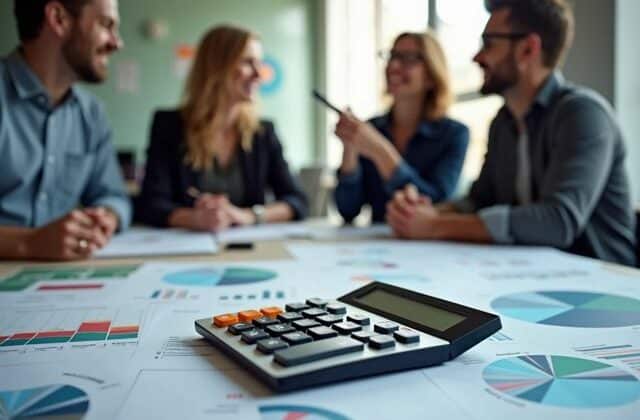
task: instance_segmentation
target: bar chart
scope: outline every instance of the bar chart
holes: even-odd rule
[[[116,309],[108,309],[98,308],[64,309],[48,311],[25,311],[7,312],[0,314],[0,348],[71,343],[103,342],[112,341],[134,341],[138,339],[141,324],[144,313],[143,309],[123,307]]]
[[[19,292],[28,289],[37,284],[36,291],[47,292],[65,290],[71,290],[75,291],[84,289],[93,290],[103,288],[103,280],[126,278],[138,269],[139,265],[121,265],[123,266],[100,267],[72,267],[58,268],[54,267],[48,268],[31,268],[23,269],[10,276],[0,280],[0,292]]]
[[[629,344],[610,345],[605,344],[574,348],[576,351],[589,356],[604,360],[621,362],[637,372],[640,373],[640,347]]]

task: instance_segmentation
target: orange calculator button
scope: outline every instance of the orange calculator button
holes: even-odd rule
[[[250,322],[254,320],[255,319],[263,317],[262,313],[256,310],[247,310],[238,313],[238,316],[241,322]]]
[[[238,317],[234,314],[221,314],[223,315],[218,315],[213,318],[213,324],[217,327],[225,327],[238,323]]]
[[[284,311],[279,307],[265,307],[267,308],[262,308],[260,311],[266,316],[272,318],[276,318],[278,314],[282,313]]]

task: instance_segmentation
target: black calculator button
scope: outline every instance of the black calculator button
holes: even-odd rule
[[[330,303],[332,304],[327,304],[325,308],[329,313],[336,314],[346,314],[347,311],[345,306],[341,304],[335,303]]]
[[[236,323],[229,327],[228,330],[231,334],[236,335],[238,335],[243,332],[246,331],[253,329],[255,327],[250,323]]]
[[[292,324],[296,329],[304,331],[308,330],[310,328],[320,326],[321,324],[315,320],[311,319],[302,319],[300,320],[294,321]]]
[[[369,338],[369,346],[374,349],[382,349],[391,348],[395,346],[395,341],[392,336],[386,335],[375,335]]]
[[[248,344],[254,344],[259,340],[267,338],[271,338],[270,337],[267,333],[262,330],[252,329],[254,330],[251,330],[245,331],[241,333],[241,339]]]
[[[364,343],[367,343],[372,336],[376,335],[376,334],[369,331],[357,331],[352,334],[351,337]]]
[[[279,324],[277,323],[281,322],[276,319],[268,317],[264,317],[258,318],[253,320],[253,324],[257,327],[262,328],[264,328],[270,325]]]
[[[328,315],[323,315],[316,318],[316,320],[320,322],[325,325],[331,325],[342,321],[343,317],[340,315],[326,314]]]
[[[316,340],[325,339],[334,337],[338,335],[338,333],[330,328],[325,326],[317,326],[319,327],[309,328],[308,333]]]
[[[309,308],[309,305],[308,305],[304,303],[290,303],[285,305],[285,310],[288,312],[299,312],[301,311]]]
[[[361,325],[368,325],[370,324],[370,320],[367,316],[360,314],[351,314],[347,316],[347,320],[355,323]]]
[[[271,325],[266,327],[265,331],[270,334],[270,335],[275,337],[280,336],[284,334],[296,331],[295,328],[289,325],[283,324],[274,324],[276,325]]]
[[[398,330],[399,326],[397,324],[390,322],[386,321],[388,322],[381,322],[374,325],[374,331],[383,334],[390,334],[397,330]]]
[[[362,329],[363,328],[359,325],[349,321],[345,321],[347,322],[343,322],[337,323],[333,325],[333,329],[337,331],[341,334],[348,335],[354,332]]]
[[[285,322],[290,322],[304,318],[303,317],[303,316],[296,312],[282,312],[284,313],[280,313],[277,317],[280,321]]]
[[[312,341],[312,338],[306,334],[305,334],[301,332],[290,332],[292,333],[288,333],[281,336],[282,339],[291,345],[297,345],[306,343]]]
[[[395,332],[394,333],[394,338],[401,343],[407,344],[411,343],[415,343],[419,342],[420,338],[419,334],[412,330],[406,328],[402,328]]]
[[[276,351],[274,359],[276,362],[284,366],[293,366],[329,358],[341,355],[358,352],[362,351],[364,347],[363,343],[347,337],[339,337],[325,340],[322,340],[291,347]]]
[[[270,354],[277,350],[287,348],[288,344],[284,341],[278,338],[269,338],[267,339],[262,339],[257,342],[257,349],[266,354]]]
[[[317,298],[311,298],[306,300],[307,304],[313,307],[319,308],[323,308],[327,305],[328,301],[323,299]]]
[[[311,308],[301,312],[304,317],[309,318],[315,318],[319,316],[325,315],[328,313],[323,310],[319,308]]]

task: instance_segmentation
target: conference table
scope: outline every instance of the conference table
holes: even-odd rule
[[[499,246],[396,240],[385,227],[341,229],[319,219],[296,226],[271,227],[267,236],[257,228],[234,240],[253,243],[251,249],[226,249],[227,243],[218,241],[216,254],[166,255],[93,259],[66,263],[0,261],[0,418],[177,419],[339,419],[406,418],[489,419],[501,418],[638,419],[640,411],[640,282],[639,271],[542,247]],[[504,328],[457,358],[438,366],[380,375],[277,394],[203,339],[194,331],[194,320],[220,314],[302,301],[312,297],[335,299],[374,280],[445,299],[499,315]],[[233,273],[242,273],[242,281],[234,281]]]

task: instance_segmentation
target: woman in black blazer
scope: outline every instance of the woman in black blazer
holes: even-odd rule
[[[303,219],[307,213],[307,200],[297,182],[290,172],[272,123],[257,120],[254,101],[259,85],[259,69],[262,51],[256,36],[240,28],[222,26],[211,29],[200,43],[186,87],[184,105],[178,110],[156,112],[152,124],[150,145],[147,152],[146,172],[137,208],[138,221],[156,226],[180,227],[197,230],[221,230],[232,226]],[[275,201],[265,205],[267,190],[272,190]]]

